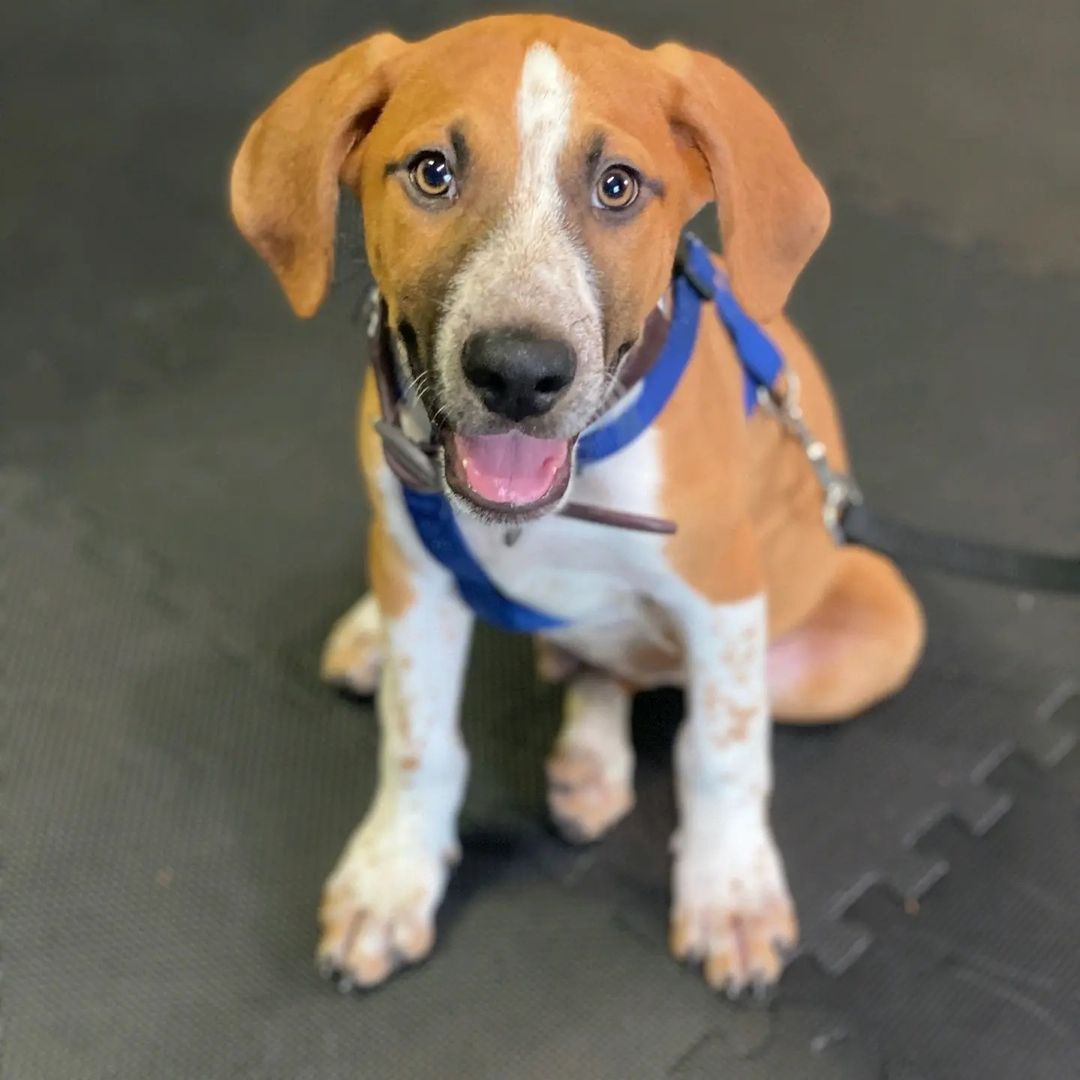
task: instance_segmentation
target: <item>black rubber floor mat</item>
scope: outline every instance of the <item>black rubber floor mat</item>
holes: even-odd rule
[[[992,784],[1015,795],[1014,808],[985,836],[977,840],[954,821],[946,821],[926,835],[918,847],[928,857],[947,857],[951,872],[921,903],[902,905],[883,888],[872,888],[851,910],[852,918],[873,929],[876,940],[861,961],[840,979],[827,979],[800,962],[786,976],[782,1004],[772,1012],[771,1041],[762,1040],[751,1076],[803,1076],[802,1071],[777,1068],[797,1040],[812,1061],[872,1051],[877,1054],[877,1070],[807,1074],[916,1080],[1030,1077],[1045,1080],[1080,1076],[1080,900],[1080,753],[1075,751],[1051,771],[1044,770],[1020,755],[1012,756],[990,775]],[[790,1029],[787,1016],[811,1010],[820,1024],[810,1041]],[[714,1038],[698,1051],[702,1063],[714,1067],[732,1060],[716,1056],[725,1046]],[[1058,719],[1080,731],[1079,699],[1073,697]]]

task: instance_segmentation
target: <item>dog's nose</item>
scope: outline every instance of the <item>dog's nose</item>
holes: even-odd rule
[[[576,372],[576,359],[568,344],[555,340],[540,338],[526,331],[500,330],[475,334],[467,340],[463,352],[463,370],[466,378],[489,410],[512,421],[519,421],[548,412],[569,386]]]

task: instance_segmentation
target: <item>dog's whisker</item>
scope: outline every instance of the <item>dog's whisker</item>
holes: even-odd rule
[[[423,395],[423,387],[428,376],[427,370],[425,369],[415,376],[407,385],[404,389],[404,394],[414,393],[419,397]]]

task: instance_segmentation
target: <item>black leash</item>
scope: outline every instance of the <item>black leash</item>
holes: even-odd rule
[[[1032,551],[955,537],[908,525],[877,513],[866,505],[861,491],[851,477],[833,470],[827,462],[825,446],[807,429],[799,403],[799,384],[793,373],[787,372],[782,390],[758,395],[762,407],[774,414],[789,435],[798,440],[822,487],[824,523],[838,543],[855,543],[880,552],[903,564],[912,564],[972,579],[1019,588],[1075,594],[1080,593],[1080,557]]]
[[[961,576],[998,584],[1029,589],[1067,593],[1080,593],[1080,558],[1013,548],[979,541],[968,540],[915,527],[878,514],[863,503],[854,503],[844,508],[840,521],[845,540],[874,549],[895,558],[898,562],[923,566]]]

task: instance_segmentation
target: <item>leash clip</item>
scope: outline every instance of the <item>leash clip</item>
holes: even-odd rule
[[[806,424],[800,401],[800,383],[796,372],[784,372],[782,388],[759,386],[757,394],[759,404],[763,410],[776,418],[787,433],[798,441],[823,491],[822,517],[827,530],[837,543],[845,543],[847,539],[843,525],[845,514],[853,506],[863,503],[862,491],[850,475],[836,471],[828,464],[826,447],[810,430]]]

